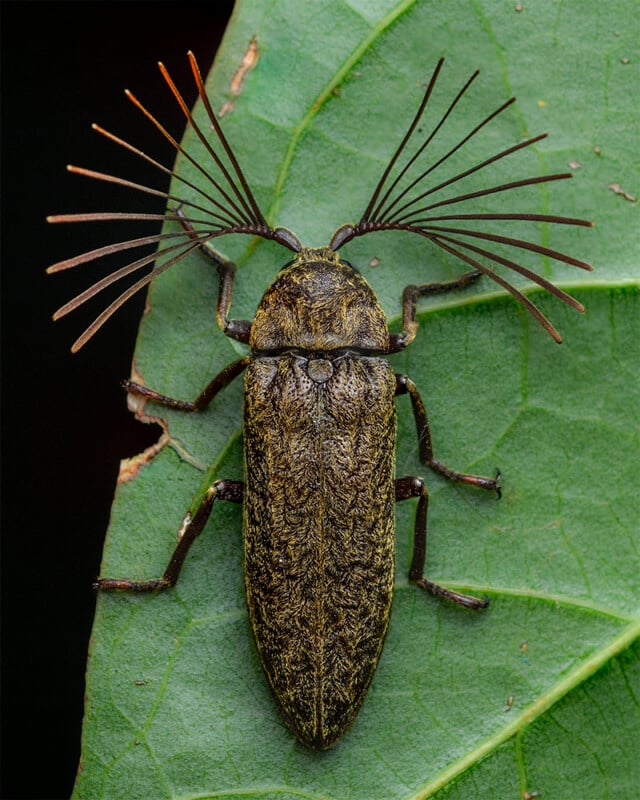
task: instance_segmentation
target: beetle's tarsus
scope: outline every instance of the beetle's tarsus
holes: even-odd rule
[[[490,478],[485,476],[468,474],[456,471],[436,459],[432,458],[426,462],[429,467],[447,479],[458,482],[469,484],[488,491],[495,491],[501,497],[501,487],[500,482],[501,474],[498,470],[495,478]]]
[[[489,598],[478,598],[472,595],[468,595],[451,590],[430,581],[425,578],[421,578],[415,582],[422,589],[436,596],[444,598],[470,609],[479,610],[488,607],[489,603]]]
[[[128,392],[135,395],[140,396],[159,404],[173,409],[193,412],[198,411],[200,407],[196,402],[177,399],[159,393],[141,384],[127,380],[122,381],[123,388]]]
[[[98,578],[93,585],[94,589],[100,591],[118,591],[149,592],[156,591],[168,588],[174,584],[164,578],[145,581],[136,581],[125,579]]]

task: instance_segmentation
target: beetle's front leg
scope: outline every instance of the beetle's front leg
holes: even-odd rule
[[[494,478],[463,473],[456,471],[434,458],[432,445],[431,434],[425,408],[416,386],[408,376],[396,374],[396,395],[409,394],[411,401],[418,437],[420,458],[422,462],[447,479],[465,483],[487,490],[496,492],[497,496],[501,498],[501,475],[498,469]]]
[[[414,340],[418,329],[418,323],[416,319],[418,297],[434,294],[439,294],[464,288],[479,278],[483,273],[476,270],[465,273],[456,279],[419,285],[410,285],[405,287],[402,298],[402,309],[403,331],[398,334],[390,334],[390,352],[397,352],[402,350]]]
[[[236,503],[243,503],[244,487],[243,482],[231,480],[219,480],[209,487],[193,512],[189,509],[181,525],[178,536],[178,542],[162,577],[158,579],[139,581],[126,578],[117,579],[107,578],[98,578],[94,587],[101,590],[119,590],[139,592],[146,592],[164,589],[175,585],[188,552],[191,546],[203,529],[210,515],[214,501],[220,499]]]
[[[473,609],[479,609],[487,607],[490,602],[486,599],[481,599],[473,596],[460,593],[442,586],[427,579],[423,576],[426,552],[426,532],[427,524],[428,492],[423,480],[418,477],[404,477],[396,480],[395,486],[396,502],[415,497],[419,498],[414,530],[414,545],[412,559],[409,574],[409,580],[415,582],[418,586],[434,595],[445,598],[465,607]]]
[[[232,297],[232,292],[236,269],[236,265],[208,244],[200,244],[200,250],[217,265],[220,281],[216,315],[218,324],[226,335],[237,340],[245,343],[249,342],[251,322],[247,320],[236,320],[228,318]],[[179,219],[182,226],[192,239],[197,239],[197,232],[187,220],[179,207],[175,212]]]

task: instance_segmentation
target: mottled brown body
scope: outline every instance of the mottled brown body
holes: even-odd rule
[[[366,280],[331,248],[301,248],[293,261],[284,267],[266,291],[252,322],[227,318],[235,266],[215,255],[221,279],[217,316],[224,333],[250,345],[251,353],[231,364],[211,380],[194,402],[178,400],[129,382],[129,390],[172,408],[188,411],[202,410],[223,387],[245,370],[244,415],[245,481],[216,480],[194,501],[181,526],[178,543],[162,578],[146,581],[100,578],[97,585],[106,590],[150,591],[175,585],[190,546],[203,530],[216,498],[244,504],[244,574],[248,611],[261,664],[286,723],[301,742],[314,749],[327,749],[344,733],[357,716],[378,663],[388,627],[394,579],[395,551],[394,502],[418,498],[410,579],[424,590],[472,608],[483,608],[487,602],[443,587],[424,578],[428,493],[421,477],[395,478],[396,395],[410,395],[423,462],[447,478],[499,492],[499,480],[456,472],[433,458],[426,412],[415,386],[407,376],[395,374],[383,356],[402,349],[415,335],[415,293],[463,287],[477,276],[474,272],[449,283],[409,287],[403,305],[404,331],[390,335],[382,309]]]
[[[378,662],[388,624],[394,575],[395,433],[395,375],[385,359],[342,350],[350,341],[363,342],[372,350],[383,349],[388,334],[384,317],[364,280],[329,250],[309,258],[309,253],[282,272],[265,295],[252,329],[252,345],[263,353],[280,341],[293,350],[279,355],[255,357],[246,371],[244,425],[245,468],[244,525],[245,583],[250,618],[263,667],[286,722],[303,742],[315,748],[327,748],[346,730],[358,712]]]

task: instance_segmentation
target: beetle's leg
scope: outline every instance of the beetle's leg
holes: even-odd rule
[[[484,608],[489,604],[488,600],[466,595],[444,587],[429,580],[423,576],[426,551],[426,538],[428,495],[427,489],[422,478],[409,476],[397,479],[395,485],[396,502],[415,497],[419,498],[414,530],[414,545],[412,559],[409,574],[409,580],[415,582],[421,588],[437,596],[442,597],[469,608],[474,609]]]
[[[250,362],[252,357],[248,355],[230,364],[214,377],[194,401],[186,401],[173,398],[159,393],[143,385],[130,381],[123,381],[122,385],[127,391],[151,400],[157,403],[174,409],[194,412],[204,409],[218,393],[243,371]]]
[[[181,525],[178,536],[179,540],[162,577],[154,580],[138,581],[125,578],[120,579],[98,578],[94,587],[101,590],[119,590],[141,592],[146,592],[164,589],[175,585],[187,554],[191,546],[203,529],[210,515],[213,504],[216,499],[220,499],[238,503],[243,503],[244,486],[243,482],[231,480],[218,480],[207,491],[192,514],[191,510],[187,513]]]
[[[402,303],[403,329],[400,334],[390,334],[391,345],[390,352],[397,352],[403,349],[412,342],[416,335],[419,324],[416,320],[417,306],[417,298],[433,294],[445,293],[454,290],[464,288],[477,279],[483,274],[479,271],[475,270],[465,273],[456,279],[419,285],[409,285],[403,290]]]
[[[450,468],[433,457],[431,434],[425,408],[416,386],[408,376],[396,374],[396,395],[409,394],[411,401],[418,437],[420,458],[423,463],[449,480],[457,481],[473,485],[483,489],[496,492],[499,499],[501,495],[501,475],[498,469],[494,478],[473,475],[459,472]]]
[[[208,244],[201,244],[200,250],[217,265],[220,280],[219,293],[216,314],[218,324],[226,335],[244,343],[249,343],[251,321],[229,319],[227,315],[231,305],[233,285],[237,266]],[[175,213],[179,217],[182,226],[193,239],[197,238],[197,233],[193,227],[185,218],[182,211],[179,207]]]

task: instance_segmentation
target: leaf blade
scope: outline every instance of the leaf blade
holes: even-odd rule
[[[239,508],[219,508],[190,555],[180,582],[171,594],[146,598],[100,597],[94,630],[82,771],[74,797],[188,796],[427,797],[440,789],[472,796],[473,779],[484,770],[482,756],[510,751],[508,766],[485,778],[487,786],[539,787],[518,767],[520,738],[542,700],[574,703],[588,664],[614,664],[613,642],[620,642],[637,610],[634,588],[633,505],[621,488],[633,478],[634,439],[628,399],[635,391],[633,319],[637,318],[636,262],[628,231],[615,224],[597,227],[594,250],[605,254],[610,243],[619,259],[573,285],[589,310],[584,318],[544,297],[541,305],[565,335],[561,351],[499,294],[475,292],[423,307],[419,338],[407,352],[392,359],[396,369],[410,374],[425,395],[439,457],[460,468],[491,471],[498,463],[508,478],[502,503],[428,475],[431,497],[428,575],[456,586],[489,588],[495,602],[487,615],[475,617],[437,603],[406,583],[413,508],[399,506],[397,589],[390,635],[371,692],[352,731],[328,754],[311,754],[295,743],[280,722],[251,647],[242,591]],[[216,99],[227,84],[258,24],[259,67],[249,74],[225,128],[262,206],[267,198],[271,224],[283,223],[326,241],[335,226],[357,215],[403,127],[398,119],[411,116],[420,78],[436,61],[424,55],[425,5],[379,3],[380,16],[340,36],[370,43],[354,58],[320,65],[307,83],[274,103],[297,56],[291,45],[300,29],[280,27],[244,2],[229,33],[212,87]],[[241,386],[233,386],[196,420],[167,413],[170,443],[133,481],[120,486],[102,573],[155,578],[164,568],[182,517],[212,461],[219,477],[241,477],[240,421]],[[170,270],[152,286],[136,364],[148,385],[174,395],[192,398],[214,373],[238,355],[215,327],[216,277],[207,261],[198,256]],[[372,237],[352,245],[346,257],[365,268],[373,254],[381,258],[381,269],[367,272],[395,324],[404,284],[452,274],[452,264],[425,255],[424,245]],[[283,259],[273,243],[229,242],[228,252],[240,265],[233,315],[250,317],[261,292]],[[551,202],[541,193],[538,208],[586,217],[596,204],[613,220],[634,210],[601,186],[602,164],[594,154],[588,181]],[[491,38],[472,58],[488,57],[492,101],[498,75],[509,67],[511,85],[530,56],[516,14],[507,29],[515,42],[500,53]],[[398,473],[421,474],[409,409],[399,404]],[[335,153],[354,160],[345,175],[359,176],[352,197],[335,190]],[[362,130],[383,90],[391,125],[370,138]],[[456,80],[466,79],[469,54],[459,52],[451,32],[434,46],[450,50]],[[532,174],[560,151],[545,148],[528,163]],[[354,8],[334,2],[324,12],[350,21]],[[384,81],[364,90],[385,59],[393,64]],[[452,22],[438,15],[430,20],[436,38]],[[264,142],[272,164],[250,157]],[[597,479],[618,469],[621,487]],[[484,22],[479,14],[469,25],[481,39]],[[570,234],[568,252],[586,246]],[[315,98],[326,98],[318,113],[309,114]],[[503,22],[495,9],[488,16],[492,26]],[[526,95],[522,106],[531,117],[536,113]],[[418,276],[427,257],[432,261],[424,279]],[[559,273],[549,265],[544,275],[555,280]],[[555,26],[571,40],[566,21]],[[280,128],[268,118],[282,112]],[[503,711],[510,692],[515,706]],[[591,142],[577,148],[583,159]],[[340,83],[341,95],[326,92]]]

